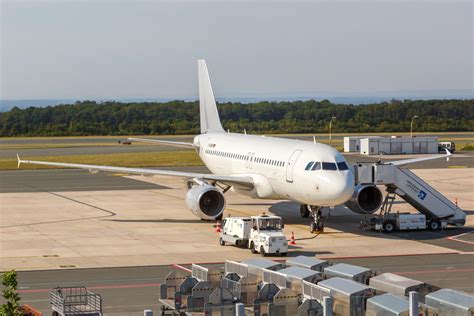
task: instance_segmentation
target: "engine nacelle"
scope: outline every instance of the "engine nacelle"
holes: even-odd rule
[[[382,203],[383,197],[382,193],[378,187],[374,185],[362,184],[358,184],[355,188],[353,195],[350,200],[344,204],[351,210],[356,213],[363,214],[372,214],[378,210]]]
[[[221,217],[224,211],[225,207],[225,199],[223,194],[218,189],[211,185],[196,185],[190,188],[186,194],[186,203],[194,215],[202,219],[209,220],[214,220]]]

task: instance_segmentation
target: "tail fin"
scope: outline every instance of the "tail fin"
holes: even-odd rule
[[[221,124],[211,84],[207,67],[205,60],[198,60],[199,89],[200,113],[200,123],[201,133],[218,132],[225,132]]]

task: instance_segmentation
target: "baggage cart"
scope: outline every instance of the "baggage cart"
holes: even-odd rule
[[[59,287],[53,288],[50,292],[50,306],[53,311],[53,316],[65,316],[69,315],[80,316],[102,316],[102,300],[100,294],[95,294],[89,291],[83,286],[76,286],[74,287]]]

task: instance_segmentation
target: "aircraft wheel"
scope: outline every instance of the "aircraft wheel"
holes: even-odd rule
[[[308,218],[310,214],[310,212],[307,205],[302,205],[304,204],[300,205],[300,214],[302,218]]]

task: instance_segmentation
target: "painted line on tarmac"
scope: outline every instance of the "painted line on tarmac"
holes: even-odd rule
[[[468,244],[474,245],[474,242],[458,239],[458,238],[468,234],[473,233],[472,231],[470,232],[468,232],[453,236],[447,237],[448,240],[460,242]]]
[[[428,270],[410,271],[392,272],[392,273],[400,275],[408,275],[427,274],[437,273],[452,272],[458,273],[465,272],[474,272],[474,268],[467,268],[465,269],[438,269]]]
[[[134,284],[112,285],[101,285],[97,286],[87,287],[88,290],[93,290],[112,289],[123,289],[136,288],[157,287],[161,285],[158,283],[149,283],[147,284]],[[29,290],[18,290],[17,292],[21,294],[30,293],[38,293],[49,292],[53,289],[33,289]]]
[[[368,255],[364,256],[351,256],[331,257],[320,257],[320,258],[325,260],[338,259],[358,259],[373,258],[394,257],[418,256],[441,255],[446,255],[459,254],[459,252],[458,251],[454,251],[452,252],[447,252],[431,253],[419,254],[421,253],[405,254],[400,254],[382,255],[378,255],[372,256]]]
[[[183,265],[177,264],[173,264],[169,266],[188,272],[192,272],[192,270],[182,266]]]

